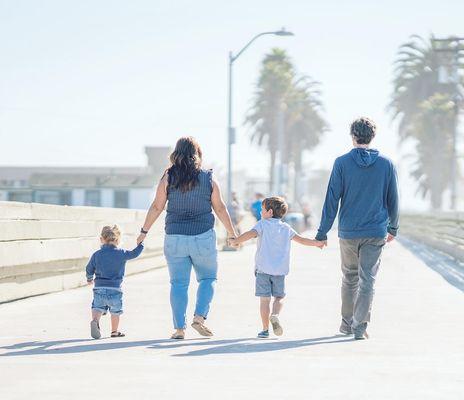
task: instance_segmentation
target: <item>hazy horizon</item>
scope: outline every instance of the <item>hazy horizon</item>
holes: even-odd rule
[[[323,142],[305,158],[312,168],[330,168],[334,158],[351,147],[348,125],[358,115],[369,115],[379,124],[379,133],[373,146],[397,161],[397,135],[386,111],[391,91],[392,65],[398,48],[411,34],[446,36],[453,34],[462,35],[463,2],[448,0],[441,2],[439,7],[419,1],[392,1],[387,4],[373,4],[367,1],[355,1],[344,5],[332,0],[321,3],[298,1],[285,4],[275,1],[220,3],[208,0],[191,6],[187,1],[178,1],[173,4],[145,1],[132,2],[130,6],[121,1],[63,3],[58,1],[0,1],[0,32],[5,39],[0,44],[2,59],[0,66],[0,166],[31,165],[103,165],[139,166],[145,164],[143,146],[173,145],[179,136],[190,135],[197,137],[203,147],[206,163],[224,167],[226,160],[227,55],[229,50],[236,52],[255,34],[284,27],[295,33],[294,37],[265,36],[254,43],[236,63],[234,73],[234,123],[237,128],[238,142],[234,149],[234,169],[245,169],[259,175],[267,172],[268,159],[266,151],[250,145],[248,132],[242,125],[246,111],[250,105],[262,58],[273,46],[286,49],[299,72],[321,82],[327,120],[332,125]]]

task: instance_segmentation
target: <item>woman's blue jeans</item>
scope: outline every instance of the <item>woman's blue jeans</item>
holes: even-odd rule
[[[174,328],[183,330],[186,326],[186,312],[188,301],[188,290],[192,266],[195,272],[198,283],[197,298],[195,310],[195,315],[201,316],[206,318],[210,308],[210,304],[213,297],[218,267],[217,260],[216,237],[215,231],[212,229],[204,233],[192,236],[188,235],[165,235],[164,252],[168,264],[171,286],[170,299],[173,316]]]

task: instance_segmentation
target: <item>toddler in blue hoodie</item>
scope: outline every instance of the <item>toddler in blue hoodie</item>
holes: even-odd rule
[[[122,303],[122,297],[123,293],[121,287],[125,272],[125,265],[127,260],[133,259],[139,256],[143,250],[143,242],[131,251],[118,248],[121,237],[121,232],[118,225],[103,227],[100,239],[102,247],[92,255],[86,268],[87,283],[90,285],[94,282],[92,309],[91,336],[95,339],[99,339],[101,335],[100,327],[99,323],[101,316],[109,311],[111,315],[111,337],[121,337],[125,335],[118,330],[120,317],[123,312]]]

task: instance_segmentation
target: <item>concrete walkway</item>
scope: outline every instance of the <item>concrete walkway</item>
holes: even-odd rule
[[[168,275],[166,269],[146,273],[127,278],[125,289],[125,311],[121,328],[128,335],[121,339],[90,340],[88,330],[91,289],[85,288],[42,296],[0,306],[0,398],[5,400],[26,399],[263,399],[367,399],[371,400],[390,399],[463,399],[464,392],[464,293],[451,285],[398,242],[387,247],[379,276],[369,340],[359,342],[337,334],[340,304],[339,295],[340,274],[337,242],[334,236],[325,251],[294,245],[291,273],[287,283],[288,296],[282,316],[284,336],[267,340],[254,339],[259,329],[258,303],[254,295],[252,265],[254,245],[235,253],[220,253],[220,278],[209,322],[216,335],[213,339],[202,339],[190,329],[187,340],[178,342],[165,339],[171,334]],[[109,335],[109,318],[104,316],[103,325],[105,337]]]

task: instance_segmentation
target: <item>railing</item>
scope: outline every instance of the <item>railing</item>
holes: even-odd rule
[[[401,216],[400,227],[400,234],[420,242],[444,252],[461,261],[464,261],[464,213],[448,212],[439,212],[435,213],[415,214],[406,214]]]
[[[145,216],[145,211],[83,207],[72,207],[10,202],[0,202],[0,303],[29,296],[78,287],[86,284],[84,269],[89,257],[99,246],[99,236],[102,226],[117,223],[123,230],[122,247],[135,248],[136,237]],[[128,263],[125,273],[130,274],[164,266],[164,259],[162,250],[163,240],[163,222],[164,218],[160,218],[145,241],[145,249],[140,257]]]

